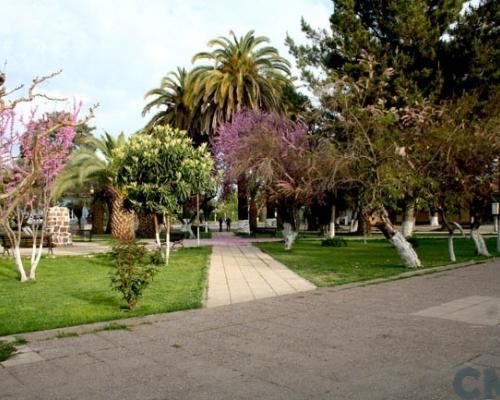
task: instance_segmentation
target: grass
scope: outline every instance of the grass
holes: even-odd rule
[[[256,243],[255,245],[308,280],[320,287],[340,285],[360,281],[393,276],[411,270],[403,266],[399,257],[388,241],[375,239],[376,240],[368,240],[366,244],[361,240],[348,240],[348,247],[321,247],[321,240],[298,240],[290,252],[284,251],[282,243]],[[425,268],[450,264],[447,249],[447,240],[438,238],[418,238],[418,246],[416,250]],[[457,238],[455,242],[456,262],[484,259],[475,255],[473,242],[469,239]],[[496,248],[494,238],[489,238],[486,242],[490,251]],[[492,256],[500,253],[491,252]]]
[[[0,336],[10,334],[71,326],[88,323],[174,311],[201,307],[207,274],[208,258],[211,251],[210,247],[182,249],[171,254],[170,266],[161,268],[133,311],[125,311],[126,304],[119,293],[111,289],[109,274],[113,265],[111,255],[95,255],[91,258],[83,256],[43,258],[37,270],[37,278],[36,282],[20,283],[12,260],[6,258],[0,259]]]
[[[59,332],[55,337],[59,339],[71,337],[76,337],[80,336],[80,334],[76,332]]]
[[[11,357],[17,350],[14,344],[10,342],[2,341],[0,341],[0,362],[4,361]]]
[[[100,331],[104,331],[123,330],[130,330],[129,326],[124,324],[120,324],[115,322],[113,322],[109,324],[98,330]]]

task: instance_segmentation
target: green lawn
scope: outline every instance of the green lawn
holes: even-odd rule
[[[42,259],[37,271],[37,282],[19,283],[12,260],[4,258],[0,259],[0,335],[48,329],[94,322],[152,314],[200,307],[205,286],[210,247],[182,249],[173,253],[168,267],[162,267],[146,291],[134,311],[130,312],[122,309],[126,304],[120,293],[112,290],[110,282],[109,273],[113,265],[111,255],[105,255],[46,258]]]
[[[321,240],[298,240],[290,252],[283,251],[283,243],[259,243],[255,245],[305,278],[318,286],[332,286],[361,281],[392,276],[412,270],[402,266],[401,261],[397,254],[387,240],[368,240],[366,245],[362,240],[348,240],[348,247],[321,247]],[[450,264],[447,251],[447,240],[439,238],[419,238],[416,250],[425,268]],[[469,239],[463,238],[456,238],[455,243],[457,262],[482,259],[474,255],[474,243]],[[492,255],[500,255],[492,251],[496,248],[495,239],[491,238],[486,241]]]

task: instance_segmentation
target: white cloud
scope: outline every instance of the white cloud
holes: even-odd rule
[[[21,83],[29,83],[33,77],[63,68],[64,73],[45,86],[45,90],[84,100],[87,106],[96,102],[102,103],[94,123],[99,131],[106,130],[113,134],[123,130],[129,134],[145,124],[140,114],[144,103],[143,96],[146,91],[158,85],[163,75],[179,66],[190,67],[193,54],[205,49],[207,41],[217,36],[227,35],[231,29],[239,36],[252,29],[259,35],[268,36],[283,56],[288,56],[284,41],[287,31],[293,38],[303,38],[300,28],[300,19],[303,15],[312,26],[326,27],[332,10],[331,2],[327,0],[257,0],[251,1],[205,0],[82,0],[78,1],[52,0],[19,0],[2,4],[2,14],[7,16],[0,26],[0,53],[8,62],[7,71],[9,88]]]

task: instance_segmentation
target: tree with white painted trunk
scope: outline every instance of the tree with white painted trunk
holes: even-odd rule
[[[18,105],[24,103],[32,104],[37,98],[54,101],[63,100],[49,97],[37,91],[39,85],[58,74],[58,72],[53,74],[34,79],[28,90],[28,94],[6,102],[3,97],[21,89],[23,85],[9,92],[4,89],[5,75],[0,73],[0,184],[3,192],[0,196],[0,224],[10,243],[16,267],[22,282],[36,279],[36,271],[40,261],[45,237],[49,234],[46,230],[46,222],[53,195],[55,179],[66,163],[78,126],[85,124],[92,118],[95,107],[91,108],[86,118],[79,122],[77,118],[81,105],[75,106],[71,112],[53,112],[39,116],[34,108],[28,113],[23,115],[17,112]],[[32,215],[30,232],[23,232],[31,236],[32,244],[29,273],[26,272],[20,252],[20,246],[24,227],[29,220]],[[38,223],[34,216],[41,213],[42,221]]]
[[[446,214],[445,210],[439,207],[438,212],[441,216],[444,225],[448,231],[448,249],[449,257],[451,262],[456,262],[456,257],[454,247],[454,232],[458,229],[464,236],[464,232],[462,226],[458,223],[449,221]]]
[[[159,126],[146,133],[139,132],[131,136],[127,145],[116,150],[115,154],[117,165],[117,183],[126,195],[126,206],[138,212],[159,213],[163,215],[166,230],[164,259],[167,265],[170,257],[170,229],[172,220],[179,214],[179,210],[184,202],[188,201],[195,194],[212,192],[215,185],[213,174],[213,161],[205,144],[194,148],[193,141],[188,136],[187,132],[167,126]]]
[[[321,105],[332,117],[331,125],[336,129],[335,136],[343,139],[337,142],[345,159],[347,174],[344,178],[345,183],[359,187],[359,202],[367,223],[379,229],[395,248],[406,267],[417,268],[422,266],[418,256],[403,234],[395,228],[389,218],[386,206],[395,204],[408,193],[408,184],[415,174],[406,154],[400,110],[387,106],[382,95],[386,84],[391,78],[393,71],[389,69],[385,71],[375,81],[377,63],[371,55],[364,55],[359,61],[359,67],[363,72],[362,76],[355,81],[347,77],[332,80],[329,85],[323,87],[321,95]]]
[[[485,242],[479,231],[482,219],[489,218],[490,206],[500,172],[498,168],[498,160],[500,156],[500,132],[499,125],[500,117],[498,107],[492,105],[486,108],[485,115],[480,112],[481,103],[475,95],[464,95],[460,99],[435,106],[424,104],[407,111],[405,115],[405,125],[411,128],[415,143],[409,157],[420,176],[420,198],[432,209],[453,211],[458,214],[461,209],[469,209],[470,213],[471,238],[475,244],[477,255],[489,256]],[[455,229],[454,224],[444,220],[447,214],[440,210],[443,223],[450,233]],[[500,100],[500,92],[496,96]]]

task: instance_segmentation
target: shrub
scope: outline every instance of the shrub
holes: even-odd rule
[[[347,242],[345,239],[337,237],[332,238],[326,239],[321,242],[321,245],[327,247],[347,247]]]
[[[17,351],[17,350],[13,343],[8,342],[0,341],[0,362],[6,360]]]
[[[158,269],[158,265],[162,264],[162,258],[159,252],[148,252],[144,245],[134,242],[119,244],[113,247],[114,262],[116,267],[111,275],[112,287],[116,290],[122,293],[123,297],[127,303],[129,310],[132,310],[136,305],[144,290],[153,279]]]

